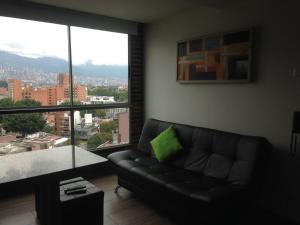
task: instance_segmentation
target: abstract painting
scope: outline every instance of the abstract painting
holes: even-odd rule
[[[252,29],[248,29],[235,32],[229,32],[212,35],[178,42],[177,49],[177,81],[184,83],[219,82],[249,82],[251,77],[250,76],[252,33],[253,33]]]

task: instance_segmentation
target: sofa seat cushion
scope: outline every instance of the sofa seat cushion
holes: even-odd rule
[[[169,184],[167,187],[189,198],[195,203],[200,202],[203,206],[203,204],[212,205],[216,205],[220,203],[220,202],[228,204],[234,203],[243,200],[245,200],[245,196],[246,190],[241,189],[227,184],[222,184],[218,182],[214,183],[207,183],[201,181],[197,182],[187,182],[179,184],[180,183],[173,184]]]
[[[154,158],[140,151],[134,150],[125,150],[127,151],[117,152],[109,155],[109,159],[116,165],[132,173],[140,176],[148,180],[164,187],[178,194],[185,198],[191,199],[202,204],[211,204],[221,196],[225,196],[233,193],[237,190],[230,188],[229,185],[215,178],[206,176],[187,170],[175,167],[168,164],[160,163]]]
[[[120,167],[125,169],[130,170],[134,168],[139,166],[150,167],[158,164],[158,161],[154,158],[148,156],[143,153],[144,152],[133,150],[124,150],[126,151],[122,151],[110,154],[108,157],[112,162]]]

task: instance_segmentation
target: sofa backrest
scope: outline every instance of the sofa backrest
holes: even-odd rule
[[[248,136],[210,129],[197,127],[186,125],[172,123],[153,119],[149,119],[144,125],[138,146],[138,149],[145,153],[153,156],[153,150],[150,141],[171,125],[174,125],[177,135],[184,148],[184,152],[168,162],[169,163],[175,166],[208,176],[216,178],[230,183],[234,185],[239,185],[244,186],[250,183],[257,167],[259,156],[264,150],[264,146],[266,146],[267,140],[263,138],[259,137]]]

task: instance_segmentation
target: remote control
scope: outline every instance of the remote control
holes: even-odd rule
[[[65,191],[70,191],[80,189],[82,189],[86,187],[85,185],[78,185],[76,186],[67,188]]]
[[[80,188],[82,189],[69,190],[65,190],[65,194],[67,195],[78,194],[86,193],[87,189],[85,188]]]

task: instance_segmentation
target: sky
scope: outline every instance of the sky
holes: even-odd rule
[[[35,58],[49,56],[68,60],[68,47],[67,26],[55,24],[5,17],[0,17],[0,50],[7,51],[24,56]],[[86,63],[88,61],[96,65],[112,65],[128,65],[128,35],[119,33],[76,27],[71,27],[72,59],[73,64],[77,65]]]

